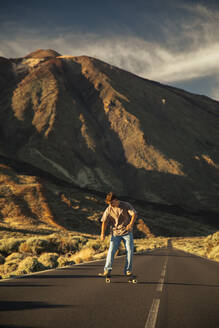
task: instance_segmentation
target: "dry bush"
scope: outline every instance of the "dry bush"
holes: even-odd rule
[[[45,237],[39,236],[41,237],[34,237],[28,238],[25,242],[20,245],[19,250],[20,252],[25,253],[31,253],[35,255],[37,255],[41,254],[45,252],[58,252],[60,248],[60,245],[61,241],[54,237]]]
[[[172,241],[173,247],[177,248],[182,250],[199,256],[203,256],[216,261],[219,261],[219,231],[215,233],[204,238],[200,237],[201,238],[195,237],[197,238],[184,238],[175,240],[173,239]]]
[[[87,238],[80,236],[73,236],[69,234],[68,235],[54,234],[48,238],[50,244],[53,244],[57,246],[57,247],[56,251],[54,248],[53,252],[54,251],[61,254],[65,254],[69,252],[74,253],[78,251],[86,244],[87,240]]]
[[[39,260],[35,257],[27,256],[24,260],[19,263],[18,268],[16,274],[26,274],[34,272],[37,272],[45,269],[44,265],[38,261]]]
[[[95,252],[93,248],[86,248],[88,247],[84,248],[74,255],[73,254],[72,258],[75,262],[76,263],[78,264],[79,263],[85,262],[93,260],[93,256],[95,255]]]
[[[103,242],[99,239],[91,239],[86,243],[86,247],[88,248],[92,248],[95,252],[99,253],[100,252],[104,252],[109,246],[109,239],[107,236]]]
[[[65,237],[64,237],[59,240],[59,245],[58,249],[59,253],[66,254],[64,253],[71,252],[75,252],[79,250],[80,246],[80,240],[79,238]]]
[[[208,255],[209,258],[215,260],[215,261],[219,261],[219,245],[215,247],[214,247]]]
[[[72,258],[71,260],[71,257],[67,257],[63,255],[59,257],[57,261],[58,261],[58,266],[61,267],[75,264],[75,262]]]
[[[23,242],[19,247],[19,252],[24,253],[31,253],[31,249],[27,243],[28,242]]]
[[[135,247],[135,251],[138,253],[141,253],[152,249],[159,248],[167,247],[167,241],[168,239],[164,237],[158,237],[154,238],[150,238],[136,239],[134,242]]]
[[[5,260],[3,268],[3,271],[6,276],[11,273],[16,271],[18,267],[20,262],[25,259],[25,255],[21,254],[17,252],[15,252],[6,257]]]
[[[79,256],[75,256],[74,259],[75,264],[79,264],[84,262],[82,258]]]
[[[219,231],[217,231],[217,232],[205,238],[204,243],[205,241],[205,250],[208,258],[218,261],[219,261]]]
[[[25,239],[12,238],[8,238],[6,239],[1,239],[0,242],[0,252],[5,255],[8,255],[12,253],[13,252],[17,252],[20,245],[24,240]]]
[[[23,243],[21,244],[19,248],[19,252],[24,253],[31,253],[35,255],[36,255],[40,254],[49,250],[49,243],[46,239],[38,237],[32,237],[28,239]]]
[[[46,269],[50,269],[54,268],[58,266],[58,262],[57,260],[59,257],[60,256],[56,253],[45,253],[41,255],[38,259],[39,262],[43,264],[43,265]]]
[[[209,235],[209,236],[205,238],[205,245],[207,249],[210,249],[214,247],[219,245],[219,231],[211,235]]]
[[[25,257],[25,255],[17,252],[11,254],[5,258],[5,261],[11,261],[15,260],[20,261],[24,259]]]
[[[41,237],[33,237],[29,238],[19,246],[19,252],[24,253],[31,253],[35,255],[39,255],[43,253],[49,253],[53,252],[61,254],[65,254],[69,252],[75,252],[81,249],[86,242],[87,242],[87,238],[86,238],[79,236],[64,236],[60,234],[55,234],[45,237],[39,236]]]
[[[11,261],[8,261],[4,263],[4,268],[3,266],[4,274],[8,274],[13,272],[17,270],[19,264],[19,260],[15,260]]]
[[[203,238],[199,238],[195,237],[197,238],[185,238],[179,239],[181,238],[174,240],[176,239],[172,239],[172,246],[175,248],[188,252],[198,255],[204,256],[205,254],[204,246],[204,242]]]
[[[107,249],[106,251],[99,253],[93,255],[93,257],[96,261],[97,260],[105,259],[107,255],[108,251]]]

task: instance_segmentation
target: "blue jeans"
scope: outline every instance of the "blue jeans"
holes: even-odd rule
[[[133,233],[132,232],[128,232],[128,233],[122,236],[113,236],[112,234],[108,252],[104,269],[105,270],[111,271],[112,270],[112,266],[114,259],[115,254],[118,249],[121,242],[122,240],[126,249],[126,258],[124,270],[125,275],[127,271],[132,271],[132,263],[134,247],[133,237]]]

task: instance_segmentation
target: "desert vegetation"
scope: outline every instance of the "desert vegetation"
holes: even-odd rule
[[[196,255],[205,257],[209,259],[214,260],[219,262],[219,231],[216,232],[206,237],[184,238],[171,239],[173,248],[174,247],[182,250]]]
[[[57,268],[99,259],[105,258],[109,244],[110,236],[107,236],[103,242],[101,242],[98,236],[75,235],[70,233],[62,234],[58,233],[54,233],[43,237],[43,235],[19,238],[14,237],[8,238],[2,238],[0,241],[0,274],[1,278],[8,278],[16,276],[49,269]],[[135,252],[142,252],[159,247],[166,247],[167,243],[167,238],[162,237],[154,238],[156,237],[147,238],[135,239]],[[116,255],[122,255],[125,253],[125,249],[122,243]]]
[[[60,267],[71,266],[71,265],[105,258],[106,256],[110,240],[109,234],[102,243],[98,235],[80,234],[76,234],[72,232],[63,232],[57,231],[46,235],[22,234],[22,237],[18,235],[8,238],[7,234],[1,236],[0,243],[0,276],[2,279]],[[143,253],[158,248],[168,247],[168,241],[171,240],[172,247],[217,261],[219,261],[219,231],[206,237],[181,238],[183,237],[171,238],[160,236],[156,237],[151,234],[146,238],[136,238],[134,242],[134,250],[138,253]],[[126,251],[122,242],[116,255],[124,255]]]

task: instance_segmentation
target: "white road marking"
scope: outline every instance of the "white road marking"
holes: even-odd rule
[[[162,270],[161,277],[164,278],[166,273],[166,269],[165,268]]]
[[[149,312],[145,326],[145,328],[155,328],[160,304],[160,298],[154,298],[152,304],[151,308]],[[161,275],[161,277],[157,286],[156,291],[161,293],[163,291],[164,281],[166,273],[167,266],[168,260],[168,256],[165,260],[162,270]]]
[[[155,327],[158,313],[160,301],[160,299],[154,299],[148,316],[145,326],[145,328],[153,328]]]
[[[164,278],[165,277],[161,278],[158,285],[157,286],[156,292],[157,291],[158,292],[162,292],[164,283]]]

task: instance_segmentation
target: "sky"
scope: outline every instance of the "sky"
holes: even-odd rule
[[[219,0],[213,0],[128,0],[6,0],[0,0],[0,56],[11,58],[22,57],[38,49],[53,49],[63,55],[77,56],[82,55],[92,56],[145,78],[180,88],[193,93],[205,95],[219,101]]]

